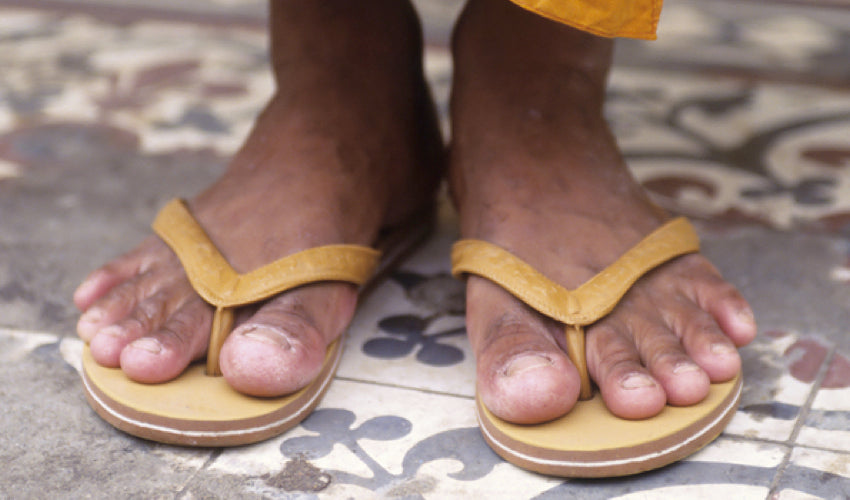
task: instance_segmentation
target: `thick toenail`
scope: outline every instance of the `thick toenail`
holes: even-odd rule
[[[79,321],[82,323],[93,324],[99,323],[103,319],[104,315],[103,309],[96,307],[92,307],[82,314]]]
[[[673,369],[673,374],[678,374],[690,372],[694,372],[700,370],[699,366],[693,363],[689,362],[680,362],[682,363],[677,363]]]
[[[736,348],[728,344],[722,343],[717,343],[711,345],[710,349],[713,354],[725,355],[730,354],[736,352]]]
[[[749,324],[755,324],[755,318],[751,309],[745,308],[746,309],[738,310],[737,317],[741,322]]]
[[[270,344],[286,349],[290,349],[291,345],[288,341],[285,335],[281,332],[271,328],[254,326],[251,326],[241,333],[243,336],[263,343]]]
[[[513,359],[503,372],[506,377],[511,377],[526,371],[548,366],[552,366],[551,360],[543,356],[537,355],[526,355]]]
[[[140,349],[149,352],[153,354],[159,354],[162,349],[162,345],[158,340],[151,338],[142,338],[135,341],[130,344],[133,348]]]
[[[656,385],[654,379],[644,374],[638,373],[634,373],[629,375],[621,381],[620,386],[625,389],[630,390],[638,389],[648,387],[652,387]]]
[[[114,337],[122,337],[126,335],[125,329],[121,327],[116,325],[112,325],[102,329],[99,333],[107,335]]]

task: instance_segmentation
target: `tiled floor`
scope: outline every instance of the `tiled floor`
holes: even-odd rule
[[[445,205],[437,233],[405,266],[368,298],[355,319],[337,379],[317,412],[291,432],[259,445],[223,450],[177,448],[145,442],[120,433],[98,419],[85,402],[77,371],[82,344],[74,335],[75,312],[69,295],[87,271],[138,242],[156,210],[170,197],[191,195],[213,179],[245,135],[270,90],[262,3],[249,0],[168,2],[55,0],[34,3],[0,0],[0,378],[0,498],[449,498],[467,496],[502,498],[775,498],[779,499],[850,498],[850,51],[850,7],[841,0],[818,2],[773,2],[668,0],[657,43],[623,41],[611,80],[607,113],[636,174],[662,205],[695,218],[707,253],[753,303],[761,329],[758,340],[742,350],[746,383],[741,408],[722,437],[692,458],[656,472],[615,480],[561,480],[527,473],[501,461],[481,440],[473,414],[474,364],[463,331],[462,287],[448,276],[447,249],[457,233],[452,211]],[[423,0],[416,2],[426,17],[428,73],[444,113],[452,66],[444,42],[459,1]]]

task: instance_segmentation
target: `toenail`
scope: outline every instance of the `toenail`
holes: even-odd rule
[[[712,354],[727,355],[736,352],[736,348],[728,344],[722,343],[717,343],[711,345],[710,349]]]
[[[737,314],[737,318],[742,322],[750,324],[755,324],[755,318],[752,311],[746,307],[745,309],[739,310]]]
[[[80,316],[80,322],[84,323],[95,324],[100,322],[104,318],[104,313],[103,309],[94,307],[89,309],[84,313]]]
[[[678,374],[698,371],[700,368],[696,364],[689,362],[682,362],[675,365],[673,369],[673,374]]]
[[[637,373],[629,375],[621,381],[620,386],[624,389],[630,390],[648,387],[652,387],[656,385],[655,380],[645,374]]]
[[[511,377],[523,372],[547,366],[552,366],[551,360],[546,357],[538,355],[526,355],[513,359],[503,372],[506,377]]]
[[[290,349],[291,345],[283,333],[274,329],[263,327],[251,326],[241,333],[244,337],[264,343],[278,346],[284,349]]]
[[[162,349],[162,345],[158,340],[151,338],[142,338],[135,341],[130,345],[134,348],[140,349],[149,352],[153,354],[159,354]]]
[[[99,333],[107,335],[114,337],[122,337],[127,333],[124,329],[116,325],[112,325],[102,329]]]

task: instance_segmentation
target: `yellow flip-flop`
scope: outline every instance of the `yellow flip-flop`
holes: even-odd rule
[[[496,453],[515,465],[541,473],[567,477],[607,477],[628,475],[664,466],[694,453],[717,437],[735,413],[740,399],[742,384],[740,375],[727,383],[712,384],[708,397],[696,405],[681,407],[666,406],[659,415],[645,420],[626,420],[610,414],[599,393],[595,395],[587,370],[584,341],[584,328],[610,313],[629,289],[642,275],[673,258],[699,250],[699,239],[690,223],[685,218],[676,218],[654,231],[607,268],[575,290],[568,290],[555,283],[509,252],[490,243],[476,240],[463,240],[456,243],[452,252],[452,270],[455,275],[475,274],[491,280],[537,311],[566,325],[567,353],[582,377],[580,400],[566,416],[541,424],[523,425],[506,422],[490,412],[478,396],[477,415],[483,436]]]
[[[417,217],[403,228],[383,236],[378,246],[385,252],[357,245],[331,245],[313,248],[288,256],[245,274],[238,274],[222,256],[181,200],[173,200],[162,209],[151,227],[178,256],[193,287],[202,298],[215,307],[215,311],[206,364],[194,364],[176,379],[160,384],[145,384],[132,381],[118,368],[107,368],[96,363],[86,345],[82,358],[84,387],[89,403],[104,420],[129,434],[164,443],[194,446],[233,446],[257,442],[277,435],[298,424],[317,406],[334,376],[342,351],[340,339],[328,346],[322,371],[310,384],[295,393],[279,398],[260,398],[244,395],[232,389],[220,375],[219,352],[232,327],[234,308],[263,300],[304,284],[328,281],[348,282],[360,286],[361,292],[387,269],[403,257],[427,236],[431,221],[427,215]]]

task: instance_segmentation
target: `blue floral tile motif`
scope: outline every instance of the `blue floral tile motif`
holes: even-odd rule
[[[393,280],[402,287],[409,302],[421,309],[429,311],[426,315],[410,313],[385,316],[378,321],[377,326],[382,336],[371,338],[363,343],[362,350],[365,355],[381,359],[397,359],[405,357],[416,351],[416,360],[427,365],[438,367],[446,367],[455,365],[464,361],[465,355],[461,349],[441,341],[451,338],[463,337],[465,333],[465,326],[444,328],[434,331],[434,325],[441,319],[451,316],[462,318],[465,306],[463,284],[445,273],[429,275],[406,271],[394,273]]]
[[[363,353],[378,358],[387,359],[400,358],[408,355],[419,346],[416,357],[420,362],[433,366],[450,366],[462,362],[464,358],[463,351],[453,346],[439,343],[441,338],[465,334],[465,328],[461,327],[430,333],[425,332],[436,317],[422,317],[410,314],[388,316],[379,322],[378,326],[381,331],[392,336],[374,338],[367,341],[363,344]]]
[[[389,415],[374,417],[353,428],[356,417],[355,413],[346,409],[327,408],[317,410],[301,424],[303,428],[318,435],[302,436],[284,440],[280,448],[283,455],[288,458],[318,459],[329,454],[336,445],[341,445],[349,449],[372,473],[372,477],[363,477],[341,470],[328,470],[324,472],[330,475],[336,483],[357,485],[373,491],[377,491],[413,478],[422,466],[432,461],[449,458],[459,461],[463,466],[460,471],[448,474],[450,478],[461,481],[475,481],[489,474],[496,465],[503,462],[484,443],[477,428],[455,428],[432,435],[415,444],[404,455],[401,474],[393,474],[359,445],[358,441],[365,439],[380,441],[392,441],[407,436],[412,430],[412,423],[405,418]]]

